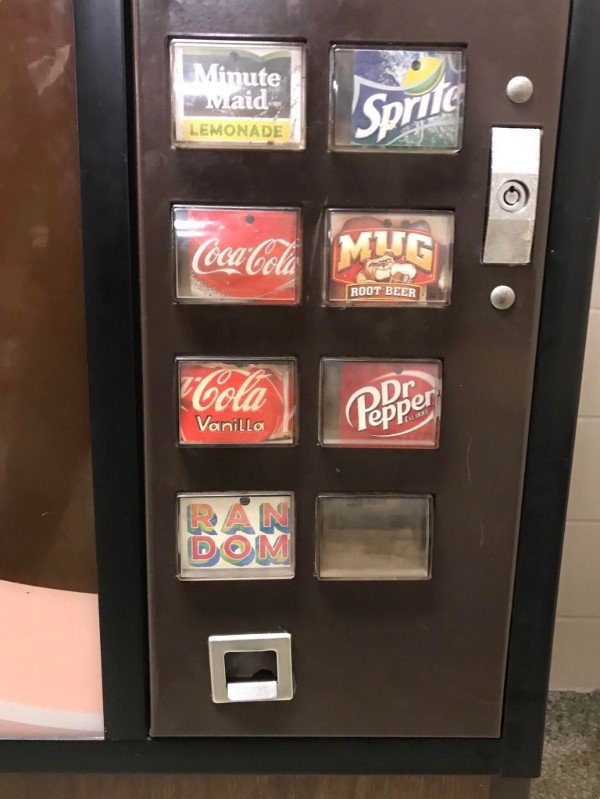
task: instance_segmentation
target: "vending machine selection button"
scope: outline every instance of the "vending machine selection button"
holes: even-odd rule
[[[331,48],[331,94],[332,124],[330,134],[330,147],[333,151],[419,153],[453,153],[461,150],[465,96],[466,55],[464,49],[431,46],[424,49],[396,47],[351,46],[340,44]]]
[[[450,302],[454,237],[454,216],[452,212],[395,209],[383,210],[364,209],[350,210],[329,209],[324,304],[335,307],[359,306],[377,308],[427,307],[442,308]]]
[[[294,494],[290,492],[252,492],[244,494],[229,492],[178,493],[177,503],[178,577],[182,581],[291,579],[294,575],[295,539]]]
[[[436,449],[439,445],[442,385],[442,364],[440,360],[325,358],[321,362],[321,412],[319,442],[324,447]]]
[[[516,299],[515,291],[509,286],[499,285],[493,289],[490,295],[490,300],[493,307],[499,310],[506,310],[512,307]]]
[[[347,493],[320,495],[317,499],[316,512],[317,526],[316,575],[321,580],[351,580],[355,581],[390,580],[399,581],[431,579],[431,564],[434,506],[434,497],[428,494]]]
[[[507,83],[506,91],[508,98],[515,103],[520,104],[528,102],[532,97],[534,89],[532,81],[527,76],[515,76]]]
[[[175,298],[177,302],[213,305],[297,305],[300,301],[301,243],[301,213],[299,208],[235,207],[191,205],[175,205],[172,210],[173,241],[176,272]]]
[[[259,148],[301,150],[305,148],[305,45],[301,43],[256,41],[224,38],[204,39],[191,38],[171,40],[172,141],[175,147],[183,147],[252,149]]]
[[[179,445],[184,446],[227,446],[294,445],[297,434],[297,396],[296,359],[279,357],[266,359],[182,357],[176,359],[179,394]]]

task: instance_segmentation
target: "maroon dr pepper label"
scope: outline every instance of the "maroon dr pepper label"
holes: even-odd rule
[[[434,448],[438,447],[441,404],[441,363],[437,361],[371,361],[324,359],[323,365],[324,385],[324,416],[321,443],[332,446],[422,448]]]
[[[179,441],[185,445],[228,445],[293,444],[295,436],[296,384],[296,368],[294,360],[286,360],[251,362],[234,359],[226,361],[180,358],[178,362],[179,390]]]
[[[177,298],[182,301],[212,304],[298,304],[300,296],[300,212],[296,209],[260,209],[189,206],[175,206],[173,210],[177,281]]]

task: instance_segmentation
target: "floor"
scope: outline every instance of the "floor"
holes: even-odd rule
[[[600,799],[600,690],[590,694],[563,692],[550,695],[546,728],[546,737],[542,778],[532,782],[531,799]]]

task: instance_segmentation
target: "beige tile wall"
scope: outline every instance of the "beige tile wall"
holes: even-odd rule
[[[593,288],[574,458],[558,604],[551,675],[551,690],[592,690],[600,688],[600,246],[599,242]]]

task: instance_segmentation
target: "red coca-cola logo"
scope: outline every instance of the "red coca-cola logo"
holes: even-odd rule
[[[179,374],[180,386],[180,439],[182,443],[223,444],[293,443],[295,381],[293,363],[265,363],[244,365],[207,361],[181,361]]]
[[[178,242],[178,259],[183,260],[188,271],[191,294],[199,298],[221,300],[261,301],[292,305],[298,301],[298,284],[300,248],[299,237],[299,212],[295,210],[200,209],[179,207],[176,211],[176,230],[185,247]]]
[[[391,446],[416,448],[437,446],[441,388],[440,367],[437,362],[411,363],[381,363],[350,362],[343,364],[340,388],[340,438],[342,443],[363,442],[363,446]]]

